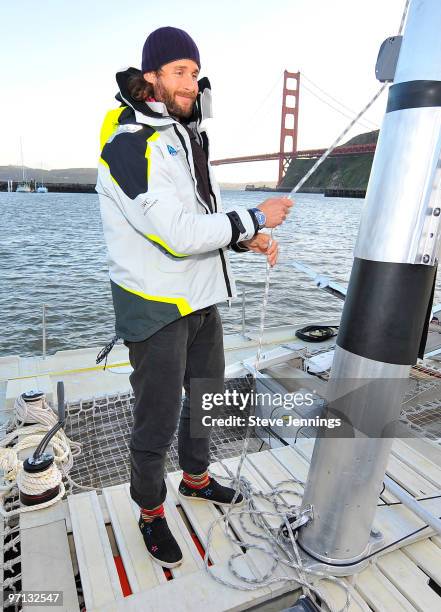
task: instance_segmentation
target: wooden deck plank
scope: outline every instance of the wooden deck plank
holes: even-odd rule
[[[292,446],[289,446],[272,449],[271,453],[288,471],[299,479],[306,483],[309,470],[309,462],[298,453],[295,450]],[[286,449],[290,449],[290,451],[295,451],[287,454]]]
[[[428,539],[412,544],[403,548],[403,552],[420,568],[436,582],[441,588],[441,549]]]
[[[273,453],[273,451],[264,451],[259,453],[254,453],[248,456],[248,460],[258,473],[262,479],[272,487],[278,483],[292,479],[292,473],[280,463]],[[287,503],[299,505],[303,492],[303,488],[302,484],[294,483],[292,485],[293,494],[285,493],[283,497]],[[300,477],[297,473],[297,478],[303,482],[305,478],[303,469]],[[282,488],[290,488],[288,484],[286,486],[282,485]]]
[[[375,524],[380,530],[387,541],[393,541],[424,526],[425,523],[410,510],[405,507],[400,505],[392,506],[383,505],[378,507],[375,520]],[[422,537],[427,537],[431,534],[427,531]]]
[[[124,599],[104,521],[100,508],[96,492],[92,491],[68,496],[68,501],[77,556],[86,605],[87,609]]]
[[[131,500],[128,496],[125,485],[118,485],[107,487],[102,491],[107,505],[114,534],[131,589],[133,593],[153,587],[162,582],[166,582],[166,578],[162,570],[156,571],[153,560],[148,556],[143,538],[137,523],[138,518],[133,511]]]
[[[441,599],[428,585],[428,578],[401,550],[397,550],[392,553],[382,556],[377,559],[377,565],[380,570],[410,602],[416,609],[422,612],[441,610]]]
[[[175,492],[172,487],[168,487],[167,494],[164,504],[166,517],[171,529],[183,552],[183,561],[182,565],[171,570],[174,577],[178,577],[187,573],[201,569],[204,567],[203,559],[191,536],[188,528],[177,507],[181,504]],[[127,482],[126,486],[129,494],[129,485]]]
[[[410,437],[405,439],[404,443],[420,453],[432,461],[437,465],[441,465],[441,445],[429,439],[417,436],[415,437]]]
[[[235,584],[243,586],[242,582],[234,578],[225,564],[217,564],[210,567],[208,572],[204,569],[184,576],[177,580],[168,581],[165,585],[159,585],[147,591],[131,595],[118,602],[112,602],[94,609],[87,612],[152,612],[167,611],[188,612],[237,612],[250,608],[271,598],[272,594],[270,588],[264,587],[252,591],[235,589],[219,584],[211,577],[209,573],[222,577]],[[246,564],[245,555],[241,555],[235,562],[235,567],[242,573],[246,574],[250,571]]]
[[[389,457],[386,472],[391,478],[415,497],[428,496],[438,493],[438,489],[423,477],[411,469],[398,458],[391,454]]]
[[[424,478],[440,491],[441,489],[441,464],[437,464],[410,446],[406,444],[401,440],[395,440],[392,447],[392,453],[405,464]]]
[[[298,453],[309,463],[311,459],[315,443],[315,439],[309,438],[299,437],[295,445],[290,447]]]
[[[383,503],[387,504],[391,504],[395,503],[399,501],[388,489],[384,488],[382,492],[379,497],[379,503],[383,502]]]
[[[63,610],[67,612],[77,609],[79,605],[72,563],[66,531],[66,525],[64,520],[59,520],[45,526],[25,528],[27,512],[20,515],[20,535],[21,557],[22,590],[31,591],[63,591]],[[47,605],[33,606],[24,606],[23,610],[43,612],[47,610]]]
[[[358,574],[355,579],[355,588],[371,608],[376,612],[397,612],[397,610],[405,612],[415,612],[415,608],[404,596],[375,565],[371,565]]]
[[[209,528],[212,522],[220,516],[218,512],[212,503],[190,500],[184,500],[177,495],[178,486],[182,476],[182,471],[167,474],[167,479],[168,487],[172,488],[191,524],[194,529],[197,536],[204,548],[206,548]],[[240,552],[240,548],[231,542],[224,533],[222,525],[219,523],[213,528],[210,551],[210,559],[214,564],[226,562],[230,556],[235,553]]]
[[[183,553],[183,562],[179,567],[171,569],[174,578],[176,578],[203,568],[204,564],[203,559],[196,546],[191,536],[189,531],[175,505],[170,499],[166,499],[165,503],[166,515],[170,528],[176,539]]]
[[[325,579],[320,581],[318,585],[319,590],[322,591],[328,602],[332,604],[334,610],[342,610],[346,601],[346,592],[338,585],[331,581]],[[342,579],[349,590],[351,597],[349,607],[347,608],[347,612],[370,612],[370,608],[357,592],[349,583],[346,579]]]

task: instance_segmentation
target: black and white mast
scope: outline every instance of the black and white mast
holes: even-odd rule
[[[298,544],[313,558],[331,566],[345,565],[362,560],[372,549],[372,527],[393,438],[387,437],[390,424],[399,418],[403,393],[402,381],[407,381],[411,368],[424,348],[438,261],[441,212],[441,0],[411,0],[397,65],[377,146],[354,254],[354,261],[340,327],[330,379],[333,404],[356,429],[356,437],[336,439],[330,430],[316,441],[302,507],[312,506],[312,519],[299,529]]]

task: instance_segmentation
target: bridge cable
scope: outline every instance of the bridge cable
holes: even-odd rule
[[[303,82],[302,89],[306,89],[309,93],[329,107],[343,116],[350,119],[353,118],[354,113],[350,110],[351,114],[340,109],[335,106],[320,96],[306,85]],[[368,129],[373,129],[372,127],[373,125],[375,129],[379,129],[379,126],[367,120],[363,121],[359,120],[359,124]]]
[[[304,79],[326,96],[328,97],[339,105],[344,109],[350,113],[348,118],[352,118],[356,112],[352,109],[348,107],[343,103],[319,86],[304,73],[302,73],[302,79]],[[311,90],[307,88],[307,90],[332,108],[335,108],[316,94],[316,93]],[[375,122],[371,120],[367,117],[365,117],[364,121],[376,126],[377,130],[379,126]]]

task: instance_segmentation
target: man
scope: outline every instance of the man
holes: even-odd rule
[[[190,436],[190,381],[193,377],[217,380],[217,390],[223,391],[224,361],[222,325],[216,304],[237,295],[226,250],[253,251],[265,254],[272,266],[276,263],[279,245],[259,229],[277,227],[286,217],[292,202],[287,198],[270,198],[254,209],[237,208],[225,213],[222,208],[220,191],[209,163],[209,139],[201,123],[211,112],[211,93],[208,78],[198,79],[201,64],[197,45],[185,31],[166,26],[150,34],[143,47],[141,71],[131,68],[117,73],[120,107],[107,112],[101,132],[101,155],[96,189],[99,195],[103,229],[107,245],[111,287],[116,320],[116,336],[124,339],[133,369],[130,379],[134,392],[134,424],[130,441],[131,459],[131,496],[141,508],[139,523],[148,552],[163,567],[173,567],[182,562],[182,553],[167,525],[163,505],[166,495],[164,476],[165,458],[179,421],[178,452],[183,475],[178,495],[197,501],[210,501],[220,505],[230,505],[235,491],[219,483],[208,474],[209,456],[209,439]],[[238,495],[235,505],[243,503],[243,497]],[[186,395],[182,403],[182,387]]]

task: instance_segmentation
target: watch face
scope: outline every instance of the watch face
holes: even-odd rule
[[[266,219],[265,214],[261,211],[258,208],[257,210],[256,215],[260,226],[264,226]]]

